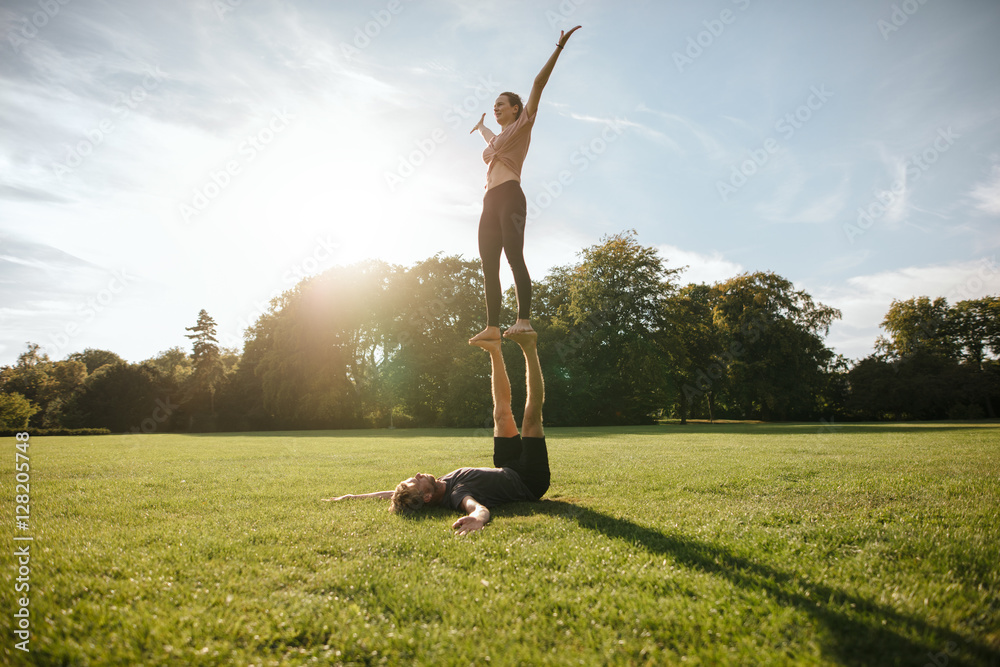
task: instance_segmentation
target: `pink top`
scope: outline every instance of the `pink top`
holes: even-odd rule
[[[491,174],[497,159],[501,162],[520,178],[521,171],[530,143],[530,135],[536,115],[529,116],[526,112],[522,112],[517,120],[491,139],[483,153],[483,159],[489,166],[487,177]]]

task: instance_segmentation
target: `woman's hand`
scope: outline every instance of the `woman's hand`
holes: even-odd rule
[[[484,121],[485,117],[485,113],[484,112],[480,120],[476,125],[470,132],[471,134],[481,129],[485,129]]]
[[[568,32],[562,30],[556,45],[557,47],[553,52],[535,79],[531,92],[525,106],[524,110],[530,118],[536,114],[542,92],[548,81],[560,52],[572,34],[582,26],[577,25]]]
[[[560,37],[557,43],[558,47],[564,47],[567,42],[569,38],[574,32],[582,27],[579,25],[571,29],[567,34],[565,31],[561,31]]]
[[[352,499],[356,497],[351,494],[341,496],[332,498],[325,498],[320,500],[327,501],[339,501],[343,500]]]

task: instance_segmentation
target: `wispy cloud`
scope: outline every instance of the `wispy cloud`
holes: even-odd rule
[[[969,194],[975,203],[974,205],[975,209],[988,215],[1000,215],[1000,166],[993,166],[990,178],[986,181],[978,184],[971,190]]]
[[[884,144],[879,144],[879,150],[881,159],[884,167],[886,180],[873,191],[874,198],[884,205],[885,211],[882,217],[885,222],[894,224],[904,221],[908,211],[910,191],[907,170],[907,158],[890,154],[888,150]]]
[[[793,216],[793,221],[808,223],[825,223],[838,218],[840,214],[844,209],[850,195],[850,178],[845,175],[838,186],[831,192],[819,195],[809,204]]]
[[[3,184],[0,184],[0,199],[14,200],[36,202],[63,203],[68,203],[72,200],[55,193],[30,187],[22,187]]]
[[[778,173],[777,185],[773,195],[770,199],[758,202],[754,207],[755,212],[760,216],[768,220],[782,222],[794,221],[790,216],[790,212],[806,185],[808,178],[806,171],[799,165],[797,161],[786,152],[775,156],[767,166],[771,174]]]
[[[851,196],[849,174],[844,173],[834,186],[828,184],[837,174],[816,174],[804,166],[790,153],[782,152],[771,158],[772,164],[767,165],[771,181],[777,183],[774,195],[769,199],[757,203],[754,209],[761,218],[775,222],[790,223],[821,224],[837,219],[845,208]]]
[[[700,147],[699,153],[710,161],[721,163],[729,163],[734,157],[729,149],[724,147],[721,141],[701,125],[680,115],[652,109],[644,104],[637,106],[637,111],[652,114],[663,120],[669,126],[679,128],[682,133],[689,135],[695,139]]]
[[[681,283],[712,284],[729,279],[745,271],[742,265],[728,260],[718,251],[706,254],[680,248],[676,246],[667,244],[662,244],[656,247],[670,268],[685,268],[681,276]]]
[[[677,153],[683,152],[678,143],[669,136],[644,124],[625,118],[607,118],[571,112],[564,114],[575,120],[596,124],[630,128]]]
[[[869,354],[880,331],[878,326],[894,300],[905,300],[919,296],[944,297],[952,304],[962,301],[1000,293],[1000,266],[993,255],[976,260],[932,265],[905,267],[895,270],[855,276],[836,287],[822,286],[813,290],[813,294],[822,302],[840,309],[843,315],[842,320],[831,328],[829,343],[839,352],[855,358]]]

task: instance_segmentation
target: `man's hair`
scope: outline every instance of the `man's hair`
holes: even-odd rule
[[[518,107],[518,110],[514,119],[518,119],[524,109],[524,106],[520,96],[518,94],[511,92],[504,92],[500,94],[507,97],[508,103],[509,105]]]
[[[393,513],[404,515],[411,514],[423,508],[425,503],[417,485],[406,486],[402,481],[396,488],[392,496],[389,511]]]

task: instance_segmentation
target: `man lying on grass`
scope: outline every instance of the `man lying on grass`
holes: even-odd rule
[[[545,439],[542,426],[543,382],[536,344],[537,334],[533,332],[506,334],[520,346],[525,356],[527,397],[520,435],[511,408],[511,387],[501,352],[501,339],[469,342],[486,350],[491,356],[494,411],[494,468],[459,468],[440,478],[427,474],[418,474],[400,483],[395,490],[325,499],[337,501],[354,498],[391,498],[390,512],[408,514],[426,507],[444,506],[466,513],[451,526],[461,535],[482,529],[490,519],[490,508],[504,503],[539,500],[549,487],[550,476]]]

